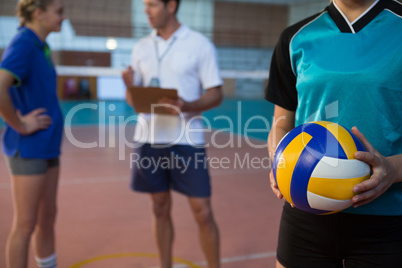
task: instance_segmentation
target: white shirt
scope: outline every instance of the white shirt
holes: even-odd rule
[[[139,86],[149,86],[152,78],[158,78],[160,83],[160,87],[168,89],[173,88],[178,90],[178,95],[185,101],[191,102],[200,98],[204,90],[222,85],[217,59],[216,51],[214,45],[205,37],[201,34],[192,30],[187,26],[182,24],[179,29],[175,31],[167,41],[158,36],[155,29],[149,36],[143,38],[134,46],[132,54],[132,67],[134,71],[134,85]],[[199,145],[204,144],[203,121],[200,117],[201,113],[183,113],[183,116],[177,116],[154,114],[139,114],[134,137],[134,141],[143,143],[160,144],[176,144]],[[198,128],[201,131],[193,131]]]

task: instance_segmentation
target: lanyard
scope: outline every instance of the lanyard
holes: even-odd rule
[[[175,36],[163,53],[163,54],[159,56],[159,50],[158,45],[156,39],[154,42],[156,56],[158,64],[158,71],[157,76],[158,80],[160,79],[161,67],[161,63],[163,59],[169,51],[175,42],[177,38],[176,36]]]

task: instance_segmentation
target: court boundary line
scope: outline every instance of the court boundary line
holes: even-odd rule
[[[276,257],[276,251],[270,251],[272,252],[259,253],[248,255],[229,257],[225,258],[221,258],[221,264],[224,264],[238,262],[250,260],[254,260],[268,258]],[[195,262],[193,263],[200,266],[204,266],[207,265],[207,261],[197,261],[199,262]],[[178,264],[173,266],[173,268],[187,268],[189,267],[183,264]],[[153,267],[149,267],[152,268],[160,268],[159,266],[155,266]]]

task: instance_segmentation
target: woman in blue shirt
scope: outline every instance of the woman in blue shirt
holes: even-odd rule
[[[59,174],[59,159],[63,128],[63,119],[57,98],[56,85],[56,73],[50,57],[50,50],[45,41],[49,33],[60,31],[62,22],[64,18],[62,0],[20,0],[17,7],[17,12],[20,19],[20,28],[8,47],[4,50],[0,66],[0,115],[7,124],[2,136],[2,150],[6,157],[8,163],[11,176],[14,207],[14,215],[12,229],[7,243],[6,254],[7,267],[12,268],[26,267],[30,239],[33,238],[35,257],[39,267],[57,267],[56,260],[54,236],[54,227],[56,212],[56,197]]]

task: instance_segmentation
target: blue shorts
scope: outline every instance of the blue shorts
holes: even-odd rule
[[[208,170],[208,166],[205,148],[199,148],[188,145],[175,145],[167,147],[160,147],[146,143],[135,149],[130,158],[130,165],[132,169],[132,177],[131,188],[136,191],[152,193],[167,191],[172,189],[191,197],[210,197],[211,193],[210,178]]]
[[[397,268],[402,267],[402,216],[385,216],[363,215],[344,213],[339,213],[328,215],[313,215],[292,207],[286,201],[282,214],[278,240],[277,259],[282,265],[288,268],[300,268],[304,267],[315,268],[337,268],[384,267]]]

